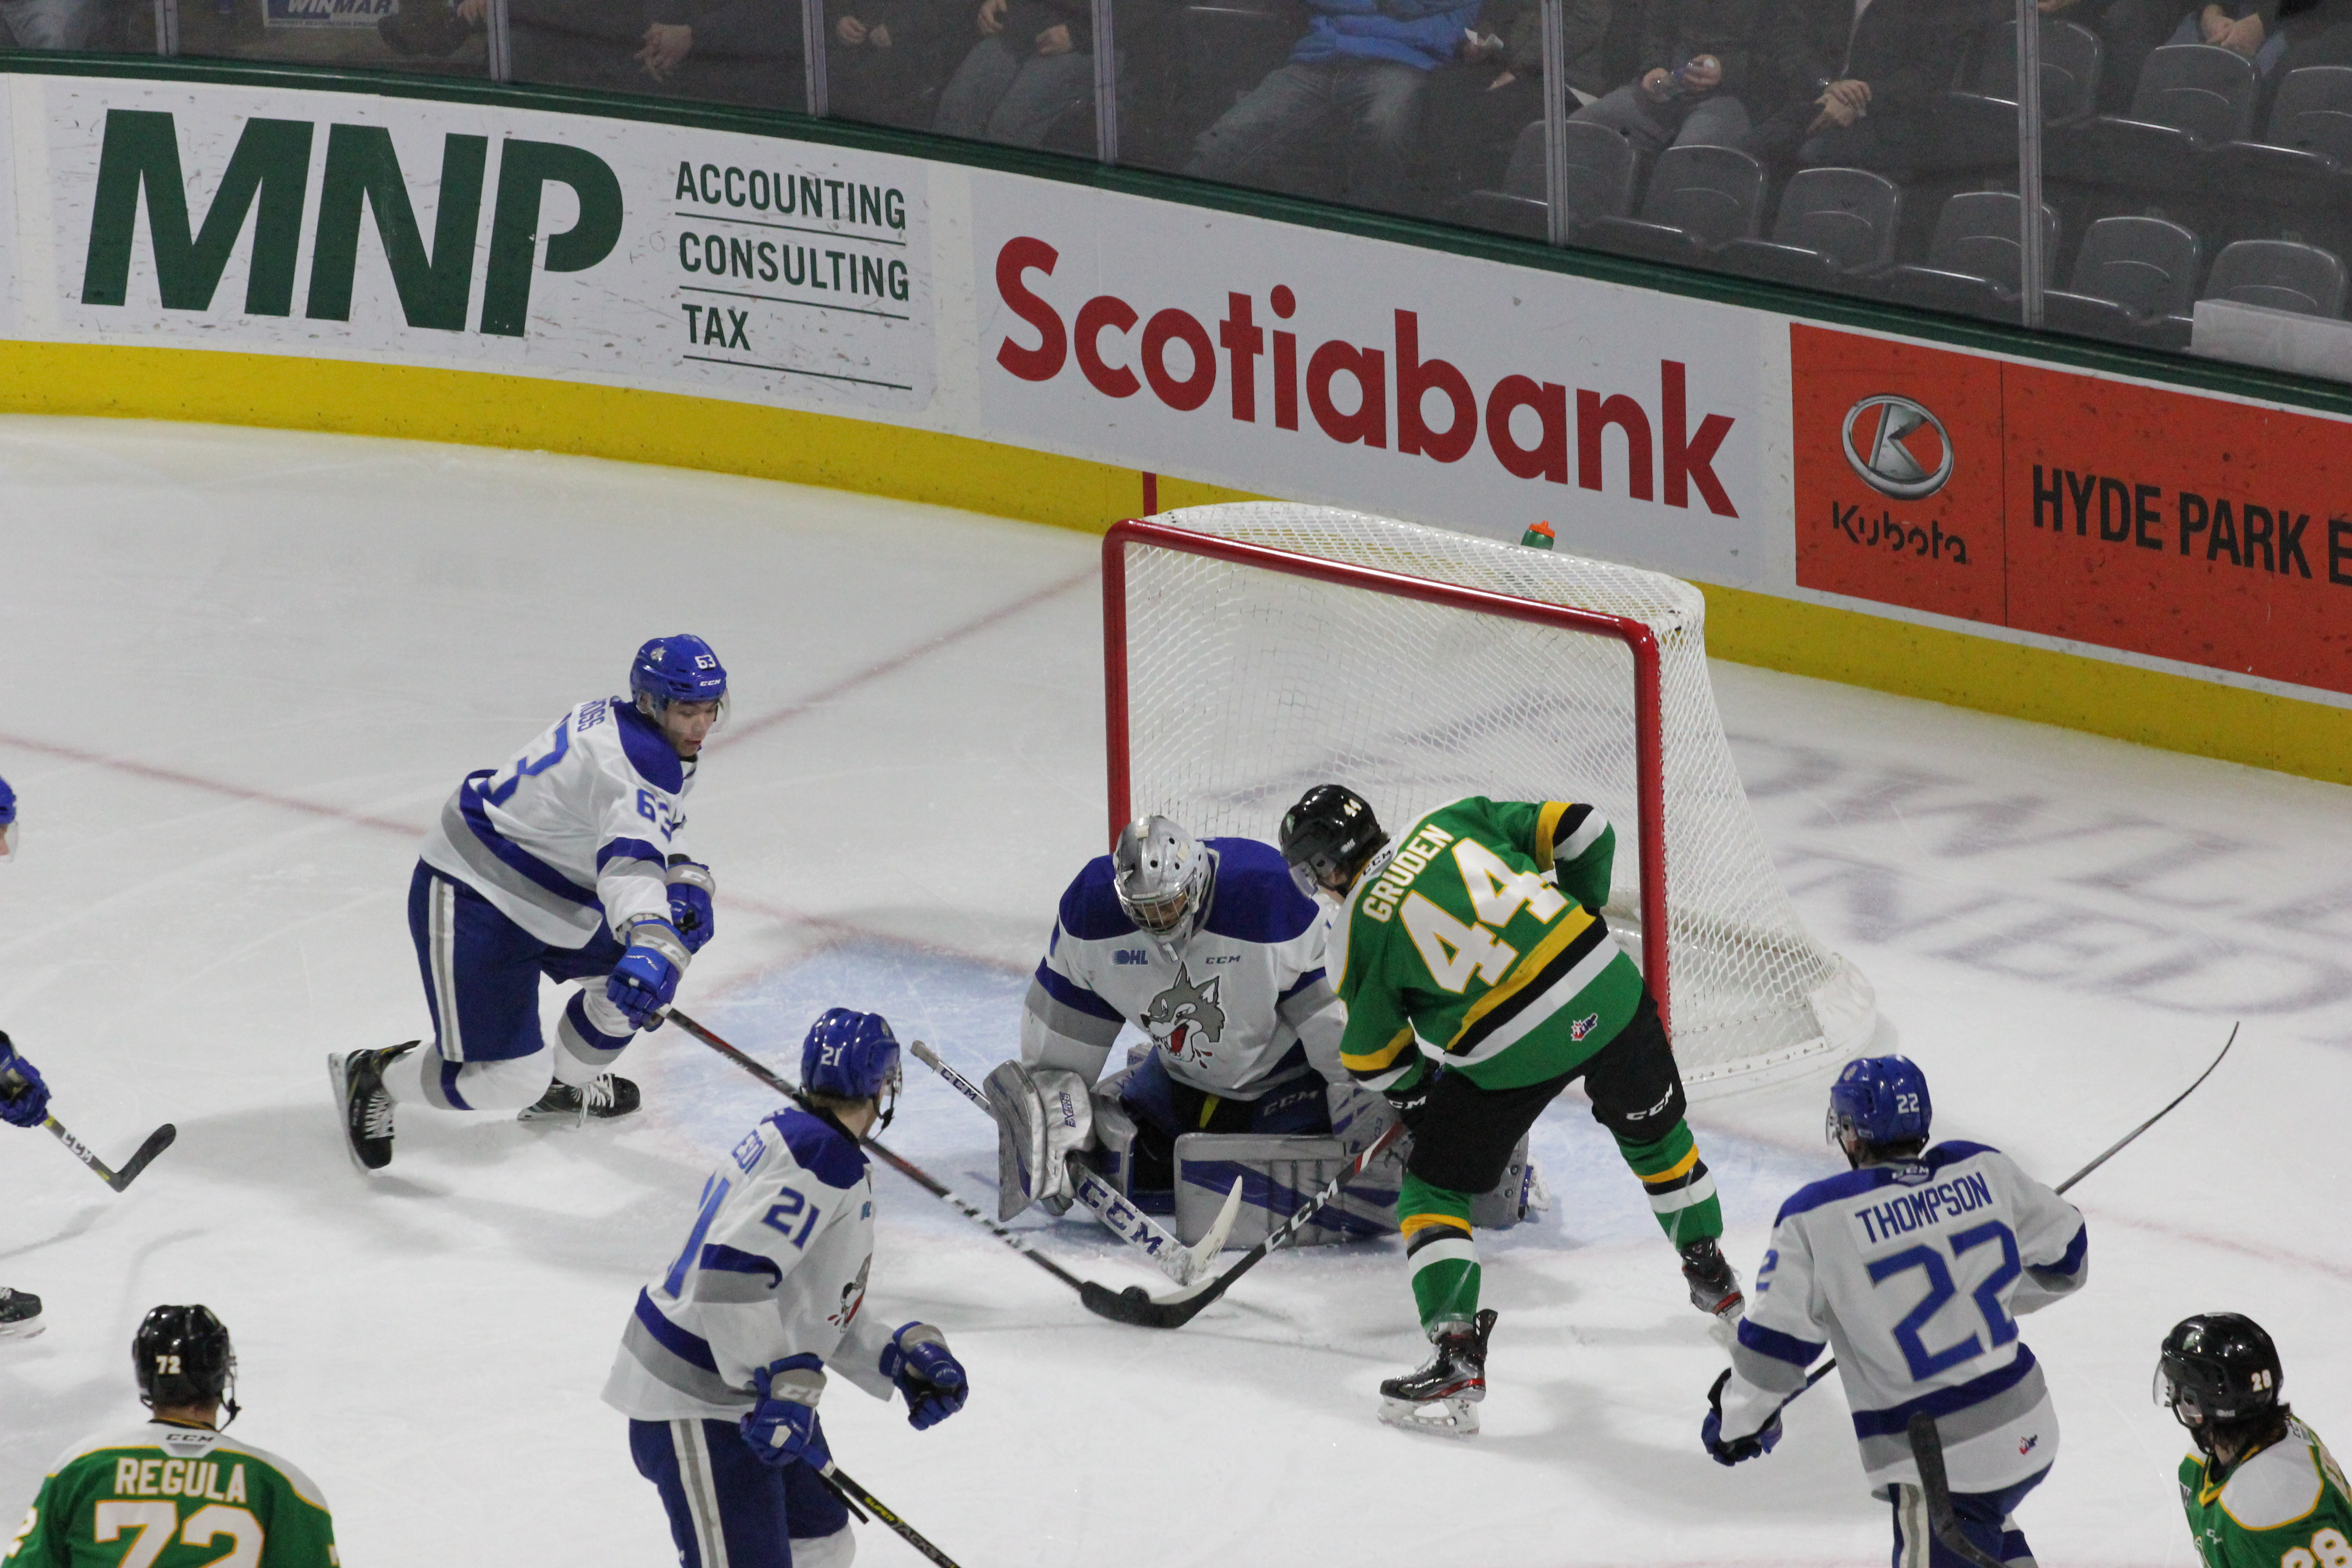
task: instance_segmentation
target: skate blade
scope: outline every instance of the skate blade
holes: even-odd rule
[[[43,1320],[38,1318],[26,1321],[0,1325],[0,1339],[27,1339],[37,1336],[46,1331],[48,1324]]]
[[[1385,1397],[1379,1415],[1382,1423],[1396,1428],[1458,1438],[1475,1436],[1480,1430],[1477,1403],[1465,1398],[1455,1397],[1422,1404]]]

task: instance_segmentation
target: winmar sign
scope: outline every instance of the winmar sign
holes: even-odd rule
[[[304,316],[316,321],[350,320],[363,208],[370,211],[408,326],[463,331],[476,277],[480,212],[488,175],[489,137],[449,132],[444,138],[433,234],[428,246],[387,128],[333,122],[321,140],[312,121],[247,118],[207,211],[193,226],[175,117],[165,111],[109,110],[106,119],[81,293],[84,305],[125,305],[141,207],[144,205],[160,301],[164,310],[209,311],[236,247],[253,218],[244,311],[253,316],[291,316],[311,167],[324,142]],[[604,160],[574,146],[509,137],[501,145],[476,331],[517,338],[525,333],[535,263],[550,272],[578,272],[593,267],[612,254],[621,232],[625,208],[619,180]],[[539,250],[541,200],[550,184],[568,186],[578,202],[578,219]]]

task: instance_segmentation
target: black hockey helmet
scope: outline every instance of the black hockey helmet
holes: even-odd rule
[[[208,1307],[201,1305],[159,1305],[149,1311],[136,1333],[132,1346],[134,1367],[142,1403],[152,1408],[223,1404],[232,1420],[239,1408],[234,1397],[236,1360],[227,1329]]]
[[[2234,1312],[2196,1314],[2180,1321],[2164,1337],[2154,1381],[2154,1396],[2207,1447],[2211,1428],[2263,1420],[2280,1411],[2279,1394],[2284,1371],[2271,1337],[2250,1318]]]
[[[1286,815],[1279,828],[1279,847],[1297,884],[1311,896],[1322,889],[1343,891],[1388,840],[1368,802],[1341,784],[1323,784],[1311,787]]]

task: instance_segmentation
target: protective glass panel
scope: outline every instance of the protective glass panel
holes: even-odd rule
[[[969,54],[982,41],[980,0],[824,0],[824,36],[828,116],[859,122],[929,132],[938,119],[943,94]]]
[[[943,135],[1089,157],[1097,152],[1095,22],[1091,0],[924,0],[925,14],[936,17],[938,55],[929,68],[936,84],[927,100],[929,128]]]
[[[803,47],[804,18],[800,0],[507,0],[512,80],[798,112],[806,107],[807,58]],[[462,8],[484,0],[458,0]]]
[[[488,0],[170,0],[145,7],[151,41],[159,24],[171,46],[154,52],[327,67],[482,78],[488,76]],[[20,0],[0,0],[1,12]],[[81,3],[78,0],[41,0],[45,3]]]

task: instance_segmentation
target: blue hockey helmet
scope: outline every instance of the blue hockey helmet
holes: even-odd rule
[[[895,1098],[901,1082],[899,1045],[883,1016],[837,1007],[829,1010],[813,1024],[802,1045],[802,1081],[805,1090],[844,1100],[890,1099],[881,1120],[886,1127],[895,1110]]]
[[[16,795],[5,779],[0,779],[0,858],[6,858],[12,856],[16,844],[16,827],[17,805]]]
[[[648,640],[637,651],[631,664],[630,685],[632,695],[656,715],[670,702],[724,702],[727,696],[727,674],[709,644],[697,636],[682,634]]]
[[[1846,1064],[1832,1086],[1824,1134],[1834,1144],[1849,1131],[1864,1143],[1880,1146],[1923,1142],[1928,1136],[1933,1110],[1924,1072],[1914,1063],[1901,1055],[1858,1058]]]

